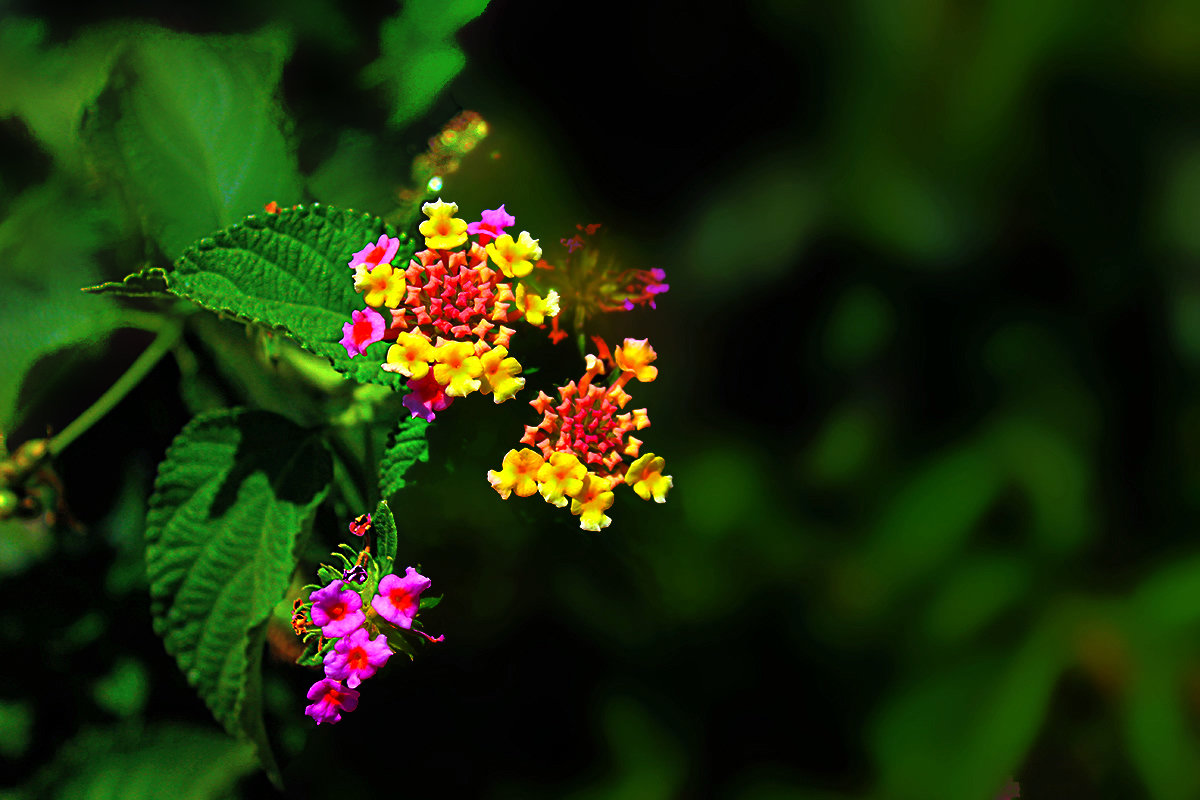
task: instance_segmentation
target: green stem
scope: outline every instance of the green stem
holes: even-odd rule
[[[359,509],[355,514],[370,510],[366,505],[366,499],[358,487],[362,476],[353,474],[362,472],[354,468],[358,459],[350,451],[346,443],[338,432],[334,432],[325,438],[334,457],[334,482],[350,510]]]
[[[182,333],[182,322],[170,321],[161,325],[157,336],[121,377],[88,408],[48,442],[49,453],[57,455],[105,415],[124,398],[174,345]]]

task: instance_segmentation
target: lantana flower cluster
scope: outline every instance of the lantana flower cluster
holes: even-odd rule
[[[508,353],[511,336],[516,332],[509,325],[522,318],[537,326],[558,314],[558,294],[552,289],[543,297],[515,281],[529,274],[542,253],[537,240],[524,230],[515,238],[505,230],[516,223],[503,206],[483,212],[480,220],[469,224],[456,216],[459,206],[439,200],[421,206],[427,219],[418,226],[427,248],[415,254],[406,269],[390,263],[398,251],[399,240],[384,235],[354,254],[350,260],[356,290],[362,295],[366,309],[352,312],[352,320],[344,325],[342,343],[351,358],[363,354],[367,346],[379,341],[393,341],[381,369],[406,376],[410,393],[402,401],[413,415],[431,421],[455,399],[476,392],[493,395],[496,404],[508,400],[525,385],[521,364]]]
[[[545,501],[559,507],[570,505],[570,512],[580,517],[580,528],[596,532],[612,523],[604,512],[613,504],[615,485],[624,482],[642,499],[663,503],[673,483],[672,477],[664,474],[665,460],[652,453],[639,454],[643,441],[629,434],[651,425],[645,408],[619,413],[632,397],[624,389],[631,379],[649,383],[657,377],[657,368],[650,364],[657,355],[646,339],[628,339],[611,354],[617,375],[609,387],[598,386],[594,381],[606,371],[604,361],[595,355],[586,355],[586,371],[580,380],[558,387],[558,401],[543,392],[529,404],[544,417],[537,426],[527,426],[521,442],[534,448],[512,449],[504,456],[501,469],[488,471],[488,480],[504,500],[514,493],[525,498],[539,492]],[[628,465],[622,457],[634,458]]]
[[[588,319],[600,313],[630,311],[639,306],[656,307],[656,297],[669,290],[665,271],[660,268],[624,268],[614,259],[603,255],[597,241],[601,225],[594,223],[585,225],[579,224],[575,235],[560,240],[565,252],[553,261],[539,260],[536,265],[535,283],[552,283],[559,292],[562,311],[570,316],[575,330],[582,333]],[[561,316],[555,316],[551,321],[550,339],[556,344],[569,335],[559,327]]]
[[[431,586],[431,581],[410,565],[404,575],[384,574],[382,565],[371,556],[369,545],[352,560],[344,553],[355,554],[345,544],[333,555],[342,560],[343,571],[325,565],[318,572],[327,585],[309,587],[308,601],[297,600],[292,626],[308,645],[298,664],[323,667],[324,675],[307,692],[309,703],[304,712],[319,724],[323,722],[338,723],[343,714],[356,710],[359,699],[359,685],[383,667],[395,651],[413,655],[412,645],[404,637],[404,633],[415,633],[434,643],[445,637],[432,638],[414,626],[419,609],[436,604],[436,600],[422,603],[420,595]],[[350,532],[363,535],[370,531],[370,516],[363,515],[350,524]]]

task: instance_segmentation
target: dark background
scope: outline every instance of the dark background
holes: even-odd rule
[[[611,252],[627,265],[665,268],[671,288],[657,306],[598,322],[604,335],[651,337],[660,378],[632,392],[654,423],[642,438],[665,460],[676,485],[664,506],[619,495],[608,530],[589,535],[563,512],[532,500],[500,502],[483,480],[528,421],[523,404],[447,419],[399,514],[401,545],[446,598],[425,624],[448,639],[412,664],[395,664],[365,687],[360,708],[336,727],[313,729],[299,713],[310,676],[278,662],[268,664],[268,718],[292,796],[361,791],[498,797],[991,798],[1013,776],[1025,797],[1194,798],[1200,791],[1195,732],[1200,704],[1200,553],[1194,543],[1200,440],[1195,368],[1200,357],[1200,104],[1200,17],[1188,2],[754,2],[738,5],[493,3],[458,35],[467,66],[421,118],[399,133],[386,132],[387,100],[347,79],[378,57],[376,27],[395,5],[307,2],[281,9],[255,2],[174,9],[136,3],[73,8],[10,3],[9,14],[45,17],[53,39],[66,42],[84,25],[135,16],[194,33],[242,33],[276,21],[297,36],[281,85],[303,171],[324,162],[346,126],[379,133],[382,150],[402,165],[459,109],[481,112],[492,133],[441,192],[467,210],[506,206],[546,247],[581,223],[604,222]],[[86,759],[88,730],[179,722],[217,730],[154,635],[138,572],[139,518],[156,463],[187,417],[174,364],[167,362],[61,459],[58,469],[85,533],[36,543],[37,556],[9,556],[0,592],[6,662],[0,726],[17,785]],[[52,168],[17,119],[0,123],[6,193],[39,181]],[[105,363],[126,364],[147,340],[121,333],[71,392],[99,394]],[[33,426],[69,422],[70,402],[48,400]],[[250,776],[235,792],[270,793],[265,777]],[[344,522],[322,516],[327,548]],[[579,373],[543,374],[546,387]]]

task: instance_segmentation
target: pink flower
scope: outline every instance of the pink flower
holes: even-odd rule
[[[382,315],[370,308],[364,310],[352,312],[352,321],[344,324],[343,329],[344,337],[338,342],[345,347],[350,357],[363,354],[368,345],[382,340],[386,328]]]
[[[314,719],[319,726],[322,722],[337,723],[341,718],[341,711],[350,712],[356,709],[360,692],[344,688],[339,681],[326,678],[314,684],[307,692],[307,698],[315,702],[306,707],[305,713]]]
[[[392,653],[385,636],[381,634],[372,640],[366,628],[360,628],[335,642],[334,649],[327,653],[324,659],[326,677],[344,682],[349,688],[354,689],[364,680],[374,675],[376,670],[384,666]]]
[[[393,574],[386,575],[378,585],[379,594],[372,600],[371,607],[382,617],[400,628],[410,629],[419,608],[419,594],[431,585],[431,581],[418,573],[411,567],[407,567],[403,578]]]
[[[444,410],[452,403],[453,399],[445,394],[445,387],[438,383],[432,370],[420,379],[411,379],[406,382],[411,392],[404,397],[402,401],[414,417],[420,417],[431,423],[436,417],[435,412]]]
[[[470,223],[467,228],[468,234],[478,235],[478,241],[480,245],[486,245],[506,232],[504,228],[515,225],[515,218],[506,212],[504,203],[499,208],[491,210],[483,210],[481,221]]]
[[[354,268],[361,264],[366,264],[370,270],[379,265],[390,263],[397,253],[400,239],[381,235],[377,243],[373,245],[369,243],[361,250],[355,253],[349,261],[349,267]]]
[[[350,589],[343,589],[344,581],[335,580],[327,586],[311,593],[310,598],[312,603],[311,614],[312,622],[321,629],[323,635],[329,638],[344,637],[365,624],[365,614],[362,610],[362,598],[358,593]]]

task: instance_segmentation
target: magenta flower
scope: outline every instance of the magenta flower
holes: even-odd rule
[[[358,593],[350,589],[343,589],[344,581],[335,580],[327,586],[311,593],[310,598],[312,603],[311,614],[312,622],[321,629],[323,635],[329,638],[344,637],[365,624],[365,614],[362,610],[362,598]]]
[[[390,263],[397,253],[400,239],[381,235],[377,243],[373,245],[368,243],[364,248],[353,255],[349,262],[349,267],[354,268],[361,264],[366,264],[370,270],[379,265]]]
[[[491,210],[483,210],[481,221],[470,223],[467,227],[467,234],[478,235],[478,243],[482,246],[503,235],[506,227],[515,225],[515,218],[506,212],[504,203],[499,208]]]
[[[327,653],[324,659],[326,677],[344,682],[351,689],[356,687],[364,680],[374,675],[376,670],[384,666],[392,653],[385,636],[381,634],[373,639],[365,628],[361,628],[335,642],[334,649]]]
[[[322,722],[337,723],[341,718],[341,711],[350,712],[357,708],[360,692],[344,688],[339,681],[326,678],[314,684],[307,692],[307,698],[315,702],[306,707],[305,713],[314,719],[319,726]]]
[[[434,375],[434,371],[430,370],[421,379],[408,379],[407,384],[411,392],[403,397],[402,403],[411,413],[413,418],[420,417],[431,423],[437,417],[435,412],[444,410],[452,403],[453,399],[445,394],[446,387],[438,383]]]
[[[407,567],[403,578],[393,574],[386,575],[378,585],[379,594],[372,600],[371,607],[382,617],[400,628],[409,629],[419,609],[419,594],[431,585],[431,581],[418,573],[411,567]]]
[[[352,321],[344,324],[343,329],[344,337],[338,342],[345,347],[349,356],[353,357],[364,353],[366,347],[375,342],[381,341],[386,328],[383,318],[379,313],[368,307],[363,311],[356,310],[352,312]]]

